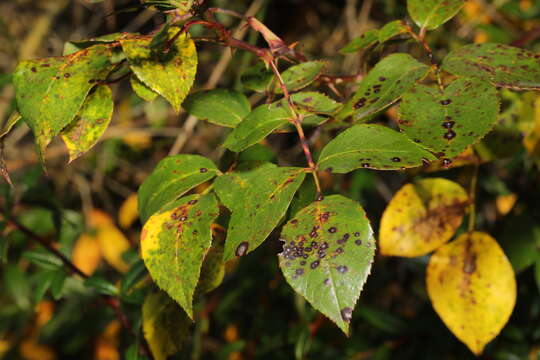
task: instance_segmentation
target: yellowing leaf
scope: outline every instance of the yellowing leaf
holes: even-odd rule
[[[56,360],[56,355],[54,351],[51,347],[45,345],[39,344],[36,338],[32,337],[23,341],[20,346],[20,355],[22,359],[27,360]]]
[[[514,307],[516,299],[516,285],[515,276],[510,263],[499,245],[490,235],[480,232],[474,232],[462,235],[454,241],[439,248],[431,258],[427,270],[427,290],[434,308],[449,329],[476,355],[481,354],[486,344],[496,337],[508,320]]]
[[[411,257],[424,255],[434,250],[449,240],[461,224],[468,202],[468,197],[464,189],[458,184],[442,178],[423,179],[413,184],[408,184],[404,186],[396,193],[383,214],[380,227],[380,251],[382,255]]]
[[[497,211],[503,216],[507,214],[511,211],[515,204],[518,198],[517,195],[512,193],[513,194],[501,195],[496,198],[496,203]]]
[[[98,243],[104,258],[112,267],[121,272],[125,272],[129,269],[129,265],[122,259],[122,254],[130,248],[130,243],[124,235],[115,225],[113,219],[103,212],[98,210],[93,210],[90,215],[89,223],[94,229]]]
[[[127,229],[137,220],[138,216],[138,208],[137,195],[138,194],[134,193],[129,196],[125,200],[119,210],[119,223],[122,228]]]
[[[36,315],[35,325],[36,329],[40,329],[42,327],[51,320],[52,317],[54,312],[55,307],[55,303],[51,301],[40,301],[36,307],[37,317]]]
[[[95,360],[120,360],[120,356],[118,348],[119,346],[119,334],[121,327],[119,320],[112,320],[106,327],[102,334],[98,338],[96,342],[95,353]]]
[[[92,275],[96,269],[98,267],[102,257],[100,246],[97,239],[93,236],[85,233],[80,236],[75,244],[72,255],[72,261],[81,271],[87,275]]]
[[[163,291],[158,293],[149,293],[145,299],[142,309],[142,319],[144,336],[150,348],[155,360],[165,360],[170,356],[180,351],[184,341],[188,338],[191,322],[184,311]]]

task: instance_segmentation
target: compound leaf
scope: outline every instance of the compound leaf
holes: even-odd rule
[[[345,105],[343,109],[337,117],[340,121],[352,115],[353,121],[359,121],[382,110],[395,102],[418,81],[425,77],[430,71],[430,67],[419,62],[407,54],[398,53],[387,56],[376,65],[361,82],[359,87],[355,94]]]
[[[69,151],[70,157],[70,162],[76,159],[89,150],[96,144],[107,128],[112,118],[114,104],[111,89],[106,85],[98,85],[95,89],[86,99],[74,121],[61,131],[61,135]]]
[[[321,170],[337,173],[346,173],[358,168],[368,168],[382,170],[394,170],[419,166],[425,163],[435,160],[434,156],[411,141],[404,135],[384,126],[359,124],[344,131],[327,144],[323,149],[320,155],[317,166]]]
[[[285,225],[281,234],[281,239],[284,243],[283,252],[279,254],[280,267],[288,283],[316,309],[336,323],[341,330],[347,334],[352,313],[363,286],[370,271],[375,252],[375,244],[369,222],[363,209],[358,203],[339,195],[333,195],[313,203],[300,211]]]
[[[414,184],[406,184],[395,194],[385,210],[381,219],[379,242],[381,255],[412,257],[424,255],[436,249],[450,239],[461,224],[467,207],[469,203],[467,193],[459,184],[443,178],[422,179]]]
[[[144,226],[141,236],[141,255],[153,279],[160,288],[166,292],[185,310],[189,317],[193,319],[192,301],[199,278],[204,258],[212,243],[211,224],[219,213],[217,202],[213,194],[193,195],[181,198],[150,217]]]
[[[444,157],[453,158],[488,133],[495,124],[498,118],[499,102],[496,89],[488,83],[475,79],[458,79],[452,82],[442,93],[438,89],[422,85],[417,85],[404,95],[400,105],[399,118],[399,125],[401,130],[418,144]]]
[[[471,351],[477,355],[481,354],[486,344],[496,336],[507,322],[513,310],[516,299],[516,282],[514,273],[510,263],[496,241],[488,234],[480,232],[465,233],[454,241],[440,247],[430,259],[427,270],[427,290],[434,308],[446,325],[459,340],[466,344]]]
[[[119,40],[126,55],[130,66],[139,79],[151,89],[161,95],[170,102],[176,112],[180,112],[180,107],[184,99],[188,93],[194,81],[197,68],[197,55],[195,46],[188,34],[182,34],[176,38],[167,52],[163,48],[153,49],[149,46],[152,41],[152,37],[142,37]],[[174,32],[172,30],[168,35],[173,36]],[[174,31],[181,31],[177,29]]]
[[[540,55],[529,51],[506,45],[489,43],[467,45],[449,53],[443,60],[442,69],[455,75],[476,78],[487,81],[496,86],[520,90],[526,89],[535,90],[540,89]]]
[[[111,53],[108,45],[95,45],[87,49],[65,56],[23,61],[19,63],[13,75],[13,81],[16,91],[16,96],[19,112],[34,133],[41,156],[50,142],[65,127],[72,122],[79,111],[91,89],[100,81],[105,79],[111,70],[111,65],[109,59]]]
[[[244,94],[233,90],[225,89],[214,89],[199,92],[189,95],[183,103],[183,108],[190,114],[197,117],[218,125],[235,128],[250,112],[251,107],[247,98]]]
[[[430,30],[436,29],[441,25],[445,23],[456,15],[464,5],[464,0],[408,0],[407,5],[408,13],[416,24],[422,28]]]
[[[167,204],[174,201],[191,189],[213,178],[219,171],[212,161],[204,157],[197,155],[186,155],[182,154],[168,157],[160,161],[156,168],[145,180],[138,190],[138,201],[139,215],[143,224],[154,213]]]
[[[305,178],[305,170],[300,168],[278,167],[267,165],[245,173],[233,173],[220,176],[215,182],[215,189],[222,202],[227,206],[232,213],[225,242],[224,257],[225,262],[236,256],[242,256],[252,251],[260,245],[280,222],[291,202],[293,197]]]

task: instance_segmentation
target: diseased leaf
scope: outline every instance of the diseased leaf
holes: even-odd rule
[[[223,146],[234,152],[239,152],[257,143],[263,139],[273,131],[282,126],[288,123],[288,119],[292,117],[292,113],[285,99],[271,104],[263,104],[259,106],[246,116],[229,135],[224,142]]]
[[[385,210],[381,219],[379,241],[381,255],[412,257],[426,255],[448,241],[454,234],[461,224],[469,202],[467,194],[459,184],[443,178],[422,179],[414,184],[406,184],[395,194]]]
[[[182,34],[176,39],[167,52],[162,49],[151,49],[150,45],[152,38],[148,36],[129,39],[119,39],[122,47],[128,59],[129,65],[138,78],[151,89],[161,95],[170,102],[176,112],[180,112],[180,107],[184,99],[187,95],[194,81],[197,68],[197,55],[195,46],[188,34]],[[174,36],[176,30],[171,30],[169,35]]]
[[[516,297],[516,282],[513,270],[507,258],[495,240],[490,235],[480,232],[475,232],[462,235],[454,241],[440,247],[430,259],[427,271],[427,290],[433,306],[446,325],[459,340],[466,344],[471,351],[477,355],[481,354],[486,344],[496,337],[508,320],[514,308]]]
[[[223,203],[232,213],[228,228],[224,252],[224,261],[228,261],[235,256],[242,256],[252,251],[262,243],[279,223],[286,212],[293,197],[305,178],[305,170],[301,168],[279,167],[267,165],[245,173],[232,173],[221,176],[215,182],[215,190]]]
[[[193,309],[192,305],[193,297],[199,279],[204,257],[211,245],[212,239],[210,226],[219,213],[216,200],[213,194],[193,195],[181,198],[150,217],[144,226],[141,236],[141,254],[152,278],[160,288],[169,294],[186,312],[189,317],[193,320]]]
[[[401,130],[415,142],[437,154],[441,157],[453,158],[487,134],[496,123],[499,109],[499,102],[496,89],[488,83],[474,79],[458,79],[452,82],[442,93],[438,89],[419,84],[408,91],[404,96],[400,104],[399,117],[399,125]]]
[[[70,41],[65,43],[62,56],[69,55],[92,46],[98,44],[107,44],[117,42],[121,38],[125,38],[136,34],[128,33],[112,33],[101,36],[83,40],[77,41]]]
[[[437,28],[448,21],[458,13],[465,3],[465,0],[408,0],[407,5],[408,13],[417,25],[428,30],[432,30]]]
[[[484,43],[482,44],[473,44],[462,47],[449,53],[444,59],[442,65],[442,69],[455,75],[476,78],[487,81],[496,86],[520,90],[526,89],[535,90],[540,89],[540,55],[529,51],[507,45],[490,43]]]
[[[363,286],[370,271],[375,252],[375,243],[369,222],[363,209],[358,203],[339,195],[333,195],[313,203],[300,211],[285,225],[281,234],[281,239],[284,243],[283,252],[279,254],[280,267],[288,283],[316,309],[332,320],[347,335],[353,311]]]
[[[324,94],[318,92],[312,91],[307,91],[305,92],[298,92],[291,95],[291,100],[298,106],[300,111],[307,113],[312,113],[329,115],[335,112],[341,105],[329,97]]]
[[[379,29],[372,29],[365,32],[361,35],[357,37],[350,42],[346,46],[339,50],[340,53],[345,54],[349,54],[354,53],[367,48],[375,44],[379,41]]]
[[[142,99],[146,101],[150,102],[156,99],[156,98],[159,94],[155,92],[147,86],[134,75],[130,75],[130,84],[134,92]]]
[[[266,67],[263,62],[258,62],[257,64],[249,68],[242,74],[241,79],[243,85],[247,88],[257,92],[263,93],[267,91],[270,87],[270,85],[274,79],[274,73]]]
[[[250,112],[251,106],[246,96],[239,92],[227,89],[214,89],[212,90],[202,91],[189,95],[183,103],[183,108],[190,114],[197,117],[218,125],[235,128]]]
[[[56,57],[23,61],[19,63],[13,75],[13,82],[15,86],[17,103],[20,114],[33,131],[42,156],[49,142],[65,127],[72,122],[85,100],[90,90],[100,81],[105,79],[111,70],[111,65],[109,61],[110,51],[108,45],[95,45],[89,48],[64,57]]]
[[[98,85],[95,89],[86,99],[75,119],[65,128],[61,132],[61,136],[69,151],[70,157],[70,162],[76,159],[92,148],[96,144],[107,128],[112,118],[114,104],[111,89],[106,85]]]
[[[165,360],[170,356],[179,352],[190,335],[191,322],[184,311],[164,292],[148,293],[145,299],[142,308],[142,324],[144,336],[155,360]]]
[[[417,61],[408,54],[399,53],[387,56],[376,65],[361,82],[354,96],[348,101],[340,112],[337,117],[340,121],[352,115],[354,122],[360,121],[365,118],[382,110],[395,102],[418,81],[425,77],[430,71],[430,67]]]
[[[139,215],[143,225],[149,217],[161,208],[177,199],[191,189],[213,178],[219,171],[212,161],[204,157],[197,155],[174,155],[161,160],[154,170],[145,180],[138,190],[138,203]]]
[[[378,34],[378,40],[381,44],[401,34],[409,32],[407,26],[405,22],[401,20],[397,20],[390,22],[383,26],[380,30]]]
[[[394,170],[420,166],[425,163],[435,160],[434,156],[411,141],[404,135],[384,126],[359,124],[344,131],[327,144],[323,149],[319,157],[317,167],[321,170],[337,173],[346,173],[359,168],[368,168],[382,170]]]
[[[304,62],[290,67],[284,71],[281,75],[284,82],[289,92],[300,90],[315,81],[322,71],[326,63],[322,61],[310,61],[308,62]],[[278,83],[276,86],[275,92],[281,95],[282,91]]]

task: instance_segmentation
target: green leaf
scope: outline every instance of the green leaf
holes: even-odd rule
[[[155,360],[165,360],[171,355],[178,353],[182,349],[184,342],[190,337],[190,332],[191,322],[182,309],[168,296],[163,292],[151,293],[146,296],[142,309],[142,325],[145,338],[149,346]]]
[[[196,299],[218,287],[221,283],[225,274],[225,264],[223,260],[223,256],[224,248],[222,244],[211,246],[204,259],[203,265],[202,265],[200,278],[195,293],[194,298]]]
[[[146,274],[146,269],[143,261],[139,259],[138,261],[133,264],[130,268],[124,275],[122,279],[121,284],[120,290],[122,294],[128,294],[131,290]]]
[[[500,236],[500,244],[509,260],[515,272],[518,273],[522,272],[535,263],[540,256],[540,227],[531,216],[525,214],[508,219],[505,224]]]
[[[34,278],[35,286],[33,289],[33,293],[32,297],[33,301],[33,304],[38,304],[43,298],[45,294],[49,289],[54,276],[54,271],[44,271],[36,274]]]
[[[404,95],[400,104],[399,119],[400,129],[415,142],[441,156],[452,158],[458,155],[470,145],[486,135],[492,128],[496,122],[499,109],[499,103],[496,89],[488,83],[474,79],[456,79],[442,92],[435,88],[423,85],[417,85]]]
[[[540,256],[539,256],[536,262],[535,267],[535,278],[538,290],[540,291]]]
[[[334,195],[313,203],[299,212],[285,225],[281,234],[281,239],[284,243],[283,252],[279,254],[280,267],[288,283],[316,309],[332,320],[347,334],[353,310],[370,270],[375,252],[375,243],[369,222],[363,209],[358,203],[339,195]]]
[[[342,120],[352,115],[354,121],[359,121],[382,110],[395,102],[418,81],[425,77],[430,71],[430,67],[417,61],[409,55],[400,53],[390,55],[381,60],[368,74],[363,80],[360,85],[354,96],[347,102],[342,111],[338,114],[337,119]]]
[[[39,267],[46,269],[53,270],[57,269],[63,265],[62,261],[57,257],[53,254],[45,250],[30,250],[23,253],[23,257]]]
[[[464,0],[408,0],[407,5],[408,13],[417,25],[428,30],[432,30],[437,28],[441,25],[445,23],[457,14],[463,6],[465,2]]]
[[[332,140],[323,148],[317,165],[319,169],[337,173],[346,173],[359,168],[368,168],[382,170],[394,170],[419,166],[427,162],[435,160],[434,156],[411,141],[404,135],[384,126],[360,124],[347,129]]]
[[[304,62],[287,68],[281,75],[286,87],[289,92],[300,90],[315,81],[322,72],[326,62],[320,61],[310,61],[308,62]],[[275,93],[281,94],[282,90],[277,83]]]
[[[111,65],[109,61],[110,51],[107,45],[95,45],[85,50],[66,56],[24,61],[20,62],[14,72],[13,81],[15,86],[17,103],[20,114],[33,131],[42,156],[49,142],[65,127],[72,122],[85,100],[90,90],[100,81],[105,79],[111,70]]]
[[[54,300],[58,300],[62,297],[65,283],[67,278],[67,274],[63,267],[59,269],[54,271],[50,272],[51,279],[50,290]]]
[[[193,195],[182,198],[166,207],[159,212],[151,216],[144,226],[141,236],[141,254],[152,278],[161,289],[165,291],[185,310],[189,317],[193,319],[193,296],[199,279],[204,257],[211,245],[212,240],[211,225],[219,213],[218,205],[213,193],[204,195]]]
[[[69,41],[64,44],[63,55],[69,55],[92,46],[98,44],[108,44],[116,42],[121,38],[125,38],[133,34],[123,33],[113,33],[93,38],[83,40],[79,41]]]
[[[258,62],[257,64],[249,68],[242,74],[241,79],[242,84],[247,88],[257,92],[264,93],[269,89],[270,85],[274,79],[274,74],[270,69],[269,71],[263,62]]]
[[[2,268],[3,276],[3,283],[5,287],[4,289],[7,294],[11,296],[16,305],[21,309],[29,309],[30,305],[30,287],[26,276],[19,267],[13,264],[8,264]]]
[[[235,128],[250,112],[251,107],[247,97],[243,94],[234,90],[222,89],[213,89],[192,94],[187,97],[183,104],[183,108],[190,114],[197,117],[218,125]]]
[[[106,85],[98,85],[92,93],[87,98],[76,118],[65,128],[61,131],[61,135],[69,151],[70,157],[70,162],[76,159],[92,148],[98,141],[108,127],[112,117],[114,106],[111,89]]]
[[[142,99],[149,102],[155,100],[158,95],[158,94],[151,89],[147,86],[134,75],[130,75],[130,84],[134,92]]]
[[[298,92],[291,95],[291,100],[298,106],[300,111],[306,113],[312,113],[330,115],[334,113],[341,105],[334,100],[324,94],[318,92],[312,91],[307,91],[305,92]]]
[[[149,217],[161,208],[177,199],[191,189],[213,178],[219,171],[212,161],[204,157],[197,155],[174,155],[161,160],[154,170],[145,180],[138,190],[138,206],[141,222],[144,224]]]
[[[0,130],[0,139],[9,133],[10,131],[17,122],[22,118],[20,114],[16,111],[14,111],[9,117],[5,123]]]
[[[223,203],[232,213],[227,233],[224,252],[224,261],[228,261],[235,256],[242,256],[252,251],[259,246],[279,223],[284,215],[293,197],[305,178],[305,170],[300,168],[280,167],[275,167],[270,164],[245,173],[232,173],[221,176],[215,182],[215,190]]]
[[[84,285],[94,289],[100,294],[111,296],[118,296],[118,290],[116,286],[108,281],[104,278],[99,276],[94,275],[84,281]]]
[[[345,54],[349,54],[354,53],[369,47],[375,44],[379,41],[379,29],[372,29],[365,32],[360,36],[355,38],[343,48],[339,50],[340,53]]]
[[[383,43],[401,34],[409,32],[407,26],[405,22],[401,20],[396,20],[386,24],[380,29],[379,34],[379,43]]]
[[[259,106],[246,116],[229,135],[224,142],[223,146],[234,152],[239,152],[259,142],[276,129],[288,123],[288,119],[293,116],[285,99],[283,100],[269,104],[263,104]]]
[[[455,75],[476,78],[487,81],[496,86],[520,90],[525,89],[536,90],[540,89],[540,68],[539,55],[529,51],[501,44],[486,43],[467,45],[449,53],[443,60],[442,69]]]
[[[195,46],[188,34],[179,35],[167,52],[162,49],[151,49],[149,44],[153,41],[151,37],[141,37],[133,39],[121,39],[120,42],[129,62],[130,67],[140,80],[171,103],[175,111],[179,113],[181,104],[188,93],[194,81],[197,68],[197,55]],[[174,36],[174,31],[180,31],[176,29],[170,31],[169,36]]]

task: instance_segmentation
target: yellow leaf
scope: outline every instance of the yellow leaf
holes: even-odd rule
[[[129,196],[125,200],[119,210],[119,223],[122,228],[127,229],[136,221],[138,217],[138,212],[137,195],[138,194],[134,193]]]
[[[516,284],[514,272],[510,263],[499,245],[490,235],[480,232],[475,232],[462,235],[454,241],[439,248],[430,259],[427,270],[427,290],[433,306],[446,325],[460,341],[466,344],[471,351],[477,355],[481,354],[486,344],[498,334],[507,322],[515,305],[516,297]]]
[[[0,339],[0,359],[10,350],[12,345],[12,341],[7,339]]]
[[[496,206],[499,213],[504,216],[510,212],[514,206],[517,200],[517,195],[515,194],[508,194],[506,195],[501,195],[496,198]]]
[[[36,338],[32,337],[24,340],[20,345],[20,350],[19,348],[21,358],[25,360],[56,360],[56,355],[54,351],[51,347],[44,345],[38,343]]]
[[[49,321],[52,317],[54,312],[55,306],[54,302],[50,301],[42,301],[37,304],[36,309],[37,314],[35,322],[35,325],[36,329],[39,329],[49,322]]]
[[[88,234],[82,233],[78,239],[75,244],[72,255],[72,261],[81,271],[87,275],[92,275],[96,269],[99,265],[102,256],[100,246],[97,240],[94,236]]]
[[[95,235],[104,258],[112,267],[121,272],[125,272],[129,269],[129,265],[122,258],[123,253],[130,248],[130,243],[124,235],[115,225],[113,220],[104,212],[97,210],[93,210],[90,214],[89,224],[94,227]]]
[[[413,184],[407,184],[398,191],[390,202],[381,219],[379,244],[381,254],[391,256],[398,256],[411,257],[424,255],[436,249],[450,239],[461,224],[464,215],[469,201],[465,190],[458,184],[442,178],[423,179]]]
[[[98,338],[96,343],[95,354],[95,360],[120,360],[120,356],[118,348],[119,346],[119,339],[118,339],[121,326],[119,320],[112,320],[106,327],[102,334]]]

